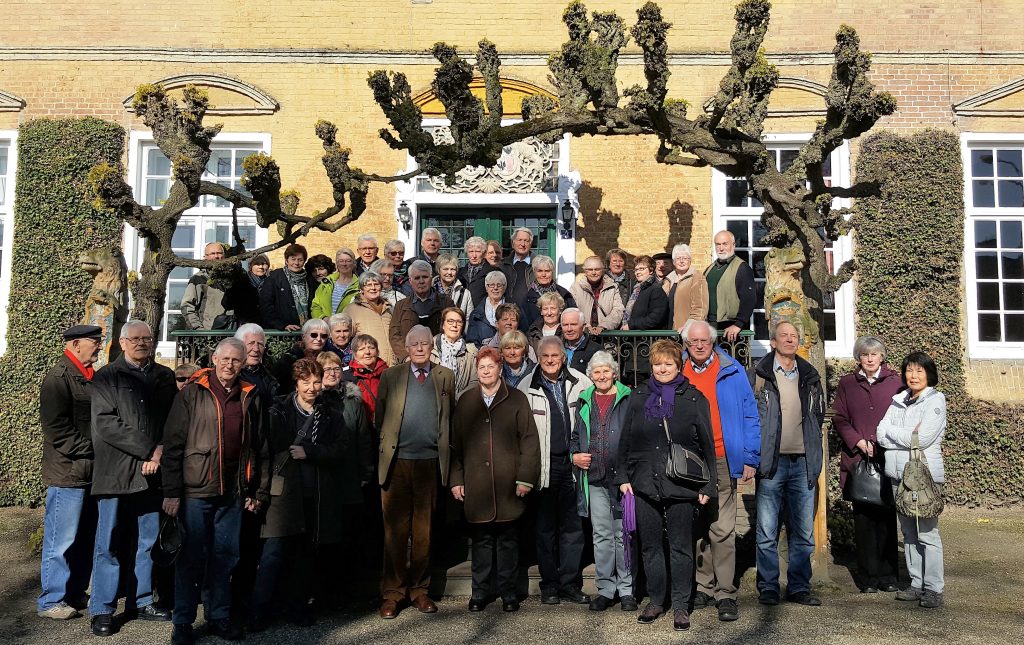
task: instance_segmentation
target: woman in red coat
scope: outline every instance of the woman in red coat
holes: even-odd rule
[[[884,343],[878,337],[866,336],[856,340],[853,353],[860,366],[854,372],[845,376],[840,380],[833,406],[835,411],[833,425],[842,442],[841,465],[841,488],[845,490],[847,476],[859,462],[866,458],[884,467],[883,449],[876,444],[876,430],[894,396],[903,386],[900,376],[885,364],[886,354]],[[857,584],[863,593],[895,592],[898,574],[897,527],[895,508],[891,506],[878,506],[853,502],[853,509],[857,558]]]
[[[368,419],[372,425],[376,407],[378,389],[381,375],[387,367],[387,363],[379,358],[378,343],[373,336],[366,334],[359,334],[350,342],[353,358],[343,373],[343,380],[354,383],[360,388]]]

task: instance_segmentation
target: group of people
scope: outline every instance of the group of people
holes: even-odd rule
[[[233,641],[279,617],[307,626],[351,580],[352,554],[380,548],[381,618],[393,619],[407,606],[426,614],[437,612],[431,589],[431,556],[441,549],[454,504],[470,529],[473,613],[500,599],[504,612],[520,610],[522,553],[535,551],[543,604],[580,603],[597,612],[617,605],[649,624],[671,609],[674,629],[686,630],[693,610],[714,606],[721,621],[737,620],[736,551],[737,482],[757,481],[757,587],[761,604],[821,604],[810,583],[815,491],[821,471],[825,392],[819,372],[797,354],[801,339],[795,325],[783,321],[771,328],[771,351],[748,371],[715,343],[745,328],[749,267],[734,256],[731,234],[715,235],[718,259],[700,280],[687,253],[674,254],[673,273],[658,282],[655,265],[637,259],[636,282],[623,284],[624,258],[587,258],[583,275],[569,291],[556,284],[551,260],[530,254],[529,230],[515,232],[513,261],[498,265],[486,241],[467,240],[467,266],[438,253],[441,237],[427,229],[421,256],[408,263],[374,260],[375,241],[359,238],[360,256],[339,252],[335,273],[319,284],[305,272],[305,249],[288,247],[283,278],[256,286],[265,323],[302,332],[294,348],[269,361],[264,328],[250,320],[216,346],[208,368],[167,368],[155,362],[153,333],[145,322],[131,321],[120,332],[121,357],[94,372],[100,329],[80,325],[65,332],[65,353],[42,383],[43,475],[48,488],[38,614],[50,618],[71,618],[87,605],[94,635],[111,635],[119,596],[125,598],[124,618],[172,621],[172,643],[190,644],[201,598],[209,632]],[[861,458],[883,463],[891,482],[898,483],[914,439],[925,450],[935,481],[942,482],[941,442],[946,414],[934,361],[919,352],[906,357],[900,375],[889,370],[881,340],[867,337],[856,343],[857,370],[843,379],[835,402],[845,473]],[[900,517],[912,585],[896,596],[931,608],[942,604],[942,554],[937,522]],[[895,511],[855,506],[862,590],[895,591]],[[653,315],[681,324],[679,340],[661,339],[650,347],[650,378],[633,389],[623,383],[617,360],[594,339],[607,329],[632,328]],[[582,593],[582,561],[589,525],[598,595]],[[786,589],[780,589],[777,539],[784,518],[789,542]],[[680,460],[697,469],[693,477],[679,475]],[[390,242],[384,254],[405,255]],[[670,303],[660,315],[655,301]]]

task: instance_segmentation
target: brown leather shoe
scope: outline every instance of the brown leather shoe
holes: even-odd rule
[[[437,605],[426,595],[421,595],[411,601],[412,606],[424,614],[435,613],[438,611]]]
[[[398,614],[398,603],[393,600],[386,600],[380,605],[379,612],[380,616],[385,619],[394,619]]]

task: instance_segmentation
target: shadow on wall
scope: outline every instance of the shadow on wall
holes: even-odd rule
[[[578,191],[579,197],[581,220],[576,226],[576,240],[585,242],[595,255],[602,257],[612,248],[621,248],[620,235],[623,225],[623,215],[600,206],[604,196],[604,189],[585,180]],[[660,251],[670,252],[673,246],[680,243],[689,243],[693,226],[694,208],[692,204],[676,200],[666,209],[667,233],[652,229],[650,239],[665,239],[664,244],[645,246],[641,248],[625,248],[630,258],[644,254],[652,255]],[[627,226],[638,226],[650,224],[638,218],[637,222],[626,222]]]

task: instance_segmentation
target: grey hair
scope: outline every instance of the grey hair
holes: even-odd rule
[[[371,335],[362,333],[356,335],[350,342],[350,347],[353,352],[357,351],[364,345],[370,345],[379,351],[379,344],[375,337]]]
[[[387,242],[384,247],[384,252],[389,253],[394,250],[397,250],[398,246],[402,248],[404,253],[405,245],[403,241],[396,239],[392,239]]]
[[[475,247],[479,248],[486,249],[487,244],[485,239],[479,236],[472,236],[465,241],[463,249],[468,252],[471,247]]]
[[[552,258],[548,256],[544,255],[539,255],[533,258],[532,263],[533,268],[542,268],[546,267],[553,271],[555,270],[555,264]]]
[[[369,270],[363,272],[358,278],[359,288],[363,289],[368,282],[375,280],[383,287],[383,281],[381,275],[375,271],[374,271],[372,266]]]
[[[684,324],[681,334],[684,340],[689,340],[689,333],[695,328],[703,326],[708,332],[710,340],[714,342],[717,336],[717,332],[711,324],[704,320],[700,320],[690,319]]]
[[[418,259],[411,263],[408,269],[408,274],[411,278],[412,273],[415,272],[420,273],[425,272],[429,275],[434,274],[430,264],[424,260]]]
[[[720,234],[726,234],[730,237],[731,241],[735,244],[736,241],[735,234],[730,231],[726,229],[724,229],[717,232],[714,237],[716,237]]]
[[[680,257],[686,256],[692,259],[693,255],[692,250],[690,246],[684,243],[680,243],[675,245],[672,250],[672,259],[674,260]]]
[[[874,352],[880,352],[883,362],[886,358],[887,354],[884,342],[878,336],[861,336],[855,342],[853,348],[853,355],[856,361],[863,355]]]
[[[244,343],[245,341],[245,337],[249,335],[259,335],[265,339],[266,335],[264,329],[259,325],[255,323],[245,323],[237,329],[234,335],[235,338]]]
[[[494,270],[487,274],[484,281],[486,286],[492,284],[500,283],[503,285],[507,286],[507,278],[502,271]]]
[[[500,339],[499,348],[503,350],[507,347],[519,347],[525,349],[529,347],[529,343],[525,334],[518,330],[513,330],[504,334]]]
[[[579,317],[579,322],[582,323],[585,321],[585,317],[582,311],[575,307],[571,307],[562,311],[561,319],[564,319],[567,314],[577,314]]]
[[[370,264],[367,270],[375,273],[379,273],[380,269],[385,266],[390,266],[390,264],[386,259],[380,258]]]
[[[566,357],[566,352],[561,338],[557,336],[544,336],[538,343],[536,350],[538,356],[542,353],[547,345],[553,345],[558,348],[562,355]]]
[[[145,321],[139,320],[130,320],[123,325],[118,338],[128,338],[130,334],[130,329],[138,327],[145,327],[148,332],[152,334],[151,327]]]
[[[420,239],[423,240],[428,233],[436,234],[438,238],[443,239],[443,237],[438,229],[434,227],[425,227],[421,233]]]
[[[411,346],[413,340],[418,337],[422,336],[429,340],[433,339],[433,335],[431,331],[427,326],[421,325],[414,325],[408,332],[405,337],[405,346],[407,347]]]
[[[326,322],[319,318],[311,318],[304,323],[301,329],[301,334],[304,336],[311,331],[318,330],[322,332],[327,332],[329,335],[329,327]]]
[[[606,366],[611,368],[615,379],[618,380],[619,376],[619,367],[618,363],[609,352],[601,350],[594,353],[587,365],[586,370],[586,375],[591,378],[595,368]]]
[[[233,337],[229,337],[221,340],[217,345],[212,355],[217,356],[221,354],[222,350],[229,347],[235,349],[239,352],[240,356],[245,357],[247,353],[243,342]]]
[[[357,239],[357,246],[364,242],[373,242],[376,246],[377,242],[377,238],[373,234],[367,233],[360,235]]]
[[[342,255],[348,255],[351,259],[355,260],[357,256],[352,250],[346,247],[342,247],[337,250],[335,255],[335,259]]]
[[[435,268],[440,269],[440,267],[445,266],[453,265],[458,269],[459,263],[458,257],[450,253],[442,253],[435,259]]]
[[[786,324],[791,325],[799,334],[800,332],[799,328],[795,324],[788,320],[782,320],[773,325],[770,330],[770,340],[777,340],[777,335],[779,327]]]
[[[336,313],[330,316],[328,323],[329,327],[332,327],[338,324],[343,324],[348,326],[351,331],[353,322],[351,316],[343,312],[341,313]]]
[[[512,239],[513,239],[521,232],[526,232],[529,236],[532,244],[534,238],[534,234],[532,230],[526,227],[519,227],[513,232]]]

